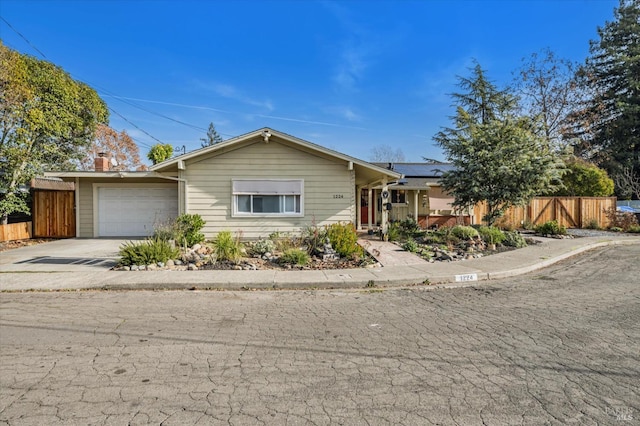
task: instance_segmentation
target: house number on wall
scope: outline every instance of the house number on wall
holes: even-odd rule
[[[334,194],[333,197],[335,199],[340,199],[344,198],[344,195],[342,194]]]

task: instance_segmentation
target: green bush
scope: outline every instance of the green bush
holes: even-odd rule
[[[241,257],[242,245],[239,240],[239,238],[233,236],[230,231],[221,231],[216,237],[213,242],[213,248],[218,260],[223,261],[236,261]]]
[[[202,243],[205,239],[204,234],[200,232],[206,223],[199,214],[181,214],[176,220],[177,233],[176,240],[181,244],[185,244],[186,246],[191,247],[196,244]]]
[[[494,227],[482,226],[478,228],[478,232],[482,239],[488,244],[499,244],[503,242],[505,238],[505,233],[498,228]]]
[[[279,259],[280,263],[287,264],[291,264],[301,266],[307,265],[309,261],[309,256],[307,252],[301,249],[297,248],[292,248],[287,250],[283,253]]]
[[[387,240],[390,241],[397,241],[401,238],[401,234],[400,227],[398,223],[399,222],[391,222],[387,228]]]
[[[361,256],[364,254],[363,248],[357,244],[358,236],[354,225],[350,223],[335,223],[326,227],[327,236],[334,250],[343,257],[350,258]]]
[[[526,241],[522,235],[516,232],[506,231],[504,234],[504,239],[502,244],[509,247],[522,248],[527,246]]]
[[[566,227],[558,224],[557,220],[553,220],[544,223],[544,224],[535,227],[534,229],[537,234],[546,235],[567,235]]]
[[[307,246],[308,252],[313,254],[318,252],[322,249],[324,244],[327,237],[326,229],[321,228],[314,224],[304,228],[301,233],[303,244]]]
[[[138,242],[129,241],[121,245],[119,252],[120,260],[120,264],[126,266],[155,264],[159,262],[166,263],[168,260],[177,258],[179,255],[179,250],[171,245],[166,241],[159,238],[153,238]]]
[[[587,229],[596,230],[600,230],[601,228],[597,219],[589,219],[583,227],[583,228]]]
[[[269,239],[274,242],[277,250],[283,252],[291,248],[295,248],[299,246],[299,243],[296,238],[292,237],[289,233],[283,233],[276,231],[269,234]]]
[[[408,218],[401,221],[396,222],[399,232],[401,236],[407,238],[414,237],[421,234],[422,230],[416,221],[412,218]]]
[[[456,237],[463,240],[468,240],[478,236],[479,235],[478,231],[474,228],[470,226],[456,225],[451,229],[451,233]]]
[[[613,232],[622,232],[624,231],[623,228],[619,227],[614,227],[616,226],[612,227],[609,230]]]
[[[453,228],[445,226],[438,229],[434,234],[440,238],[444,244],[452,245],[456,244],[460,242],[459,238],[453,234]]]
[[[627,232],[632,233],[640,233],[640,225],[631,225],[627,230]]]
[[[418,245],[416,241],[412,239],[408,239],[403,245],[402,248],[406,251],[414,253],[417,252],[418,248]]]
[[[273,240],[267,239],[260,239],[254,242],[251,248],[253,252],[257,254],[262,255],[269,252],[272,253],[275,249],[275,244]]]

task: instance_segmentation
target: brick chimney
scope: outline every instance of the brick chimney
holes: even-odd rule
[[[104,152],[100,152],[94,162],[96,172],[105,172],[109,170],[109,161],[106,157]]]

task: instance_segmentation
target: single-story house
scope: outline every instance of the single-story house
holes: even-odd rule
[[[409,213],[418,218],[450,212],[446,209],[447,198],[443,196],[436,182],[444,166],[427,166],[415,163],[393,165],[370,163],[269,128],[264,128],[172,158],[141,172],[109,170],[110,165],[108,153],[96,159],[95,171],[46,172],[44,176],[74,183],[73,212],[77,238],[150,236],[156,226],[170,221],[182,213],[199,214],[206,222],[203,232],[209,238],[224,230],[240,232],[243,239],[263,238],[274,232],[297,233],[303,228],[314,224],[320,226],[340,222],[351,222],[360,229],[386,228],[389,219],[401,219]],[[426,176],[415,177],[414,169]]]

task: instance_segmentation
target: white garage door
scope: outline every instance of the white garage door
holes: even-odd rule
[[[149,236],[153,234],[155,224],[165,223],[177,217],[178,213],[178,203],[177,186],[161,186],[127,188],[105,187],[98,187],[98,237],[136,237]]]

